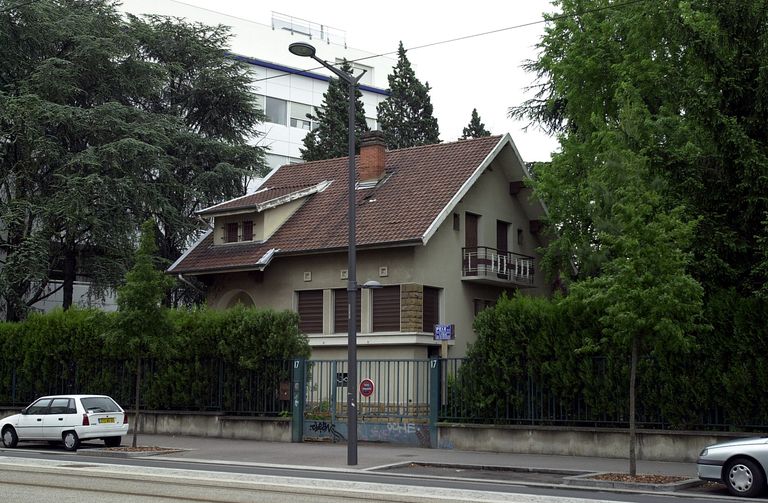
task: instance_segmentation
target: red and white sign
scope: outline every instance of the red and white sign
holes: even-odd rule
[[[375,387],[374,382],[369,378],[364,378],[360,383],[360,394],[364,397],[370,397],[374,393]]]

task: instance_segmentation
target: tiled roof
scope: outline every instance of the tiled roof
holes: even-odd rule
[[[403,242],[420,242],[433,222],[501,140],[500,135],[483,138],[389,151],[385,154],[386,181],[371,189],[357,190],[356,236],[358,247],[370,247]],[[305,204],[265,242],[243,243],[214,246],[211,234],[198,243],[170,268],[172,272],[186,273],[255,267],[259,259],[272,248],[280,251],[276,255],[347,249],[347,157],[334,159],[282,166],[266,181],[269,190],[224,203],[200,213],[210,214],[246,204],[252,205],[280,196],[327,181],[332,183],[323,191],[309,195]]]
[[[225,202],[205,209],[198,212],[201,215],[209,215],[231,211],[244,210],[249,208],[253,208],[262,203],[284,196],[311,188],[305,185],[291,185],[278,187],[270,184],[268,186],[254,193]]]

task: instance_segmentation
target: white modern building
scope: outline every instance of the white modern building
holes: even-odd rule
[[[231,51],[233,56],[251,65],[253,70],[253,86],[267,119],[260,128],[262,135],[253,142],[268,148],[266,162],[272,170],[281,165],[301,161],[299,149],[306,134],[314,126],[305,116],[322,105],[323,93],[327,90],[330,72],[308,59],[289,54],[288,47],[292,42],[305,41],[315,45],[318,57],[334,64],[345,59],[352,61],[355,74],[365,70],[360,86],[365,112],[371,129],[376,129],[376,107],[387,95],[387,77],[396,63],[395,59],[380,56],[348,46],[345,32],[329,26],[273,12],[267,25],[170,0],[124,0],[122,9],[135,15],[152,14],[177,17],[210,25],[223,25],[231,27]]]

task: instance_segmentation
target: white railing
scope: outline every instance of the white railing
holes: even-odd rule
[[[482,278],[527,285],[533,285],[535,276],[534,261],[533,257],[487,247],[462,248],[462,278]]]

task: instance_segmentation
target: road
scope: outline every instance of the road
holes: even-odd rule
[[[535,503],[633,502],[642,503],[682,503],[708,501],[740,501],[721,493],[705,494],[698,492],[653,494],[620,492],[564,487],[529,479],[518,481],[479,479],[466,472],[452,477],[342,469],[325,469],[244,463],[210,463],[162,457],[128,458],[110,458],[91,456],[82,451],[75,455],[52,450],[26,450],[1,451],[0,462],[0,487],[5,501],[38,503],[43,500],[51,500],[57,503],[90,501],[131,503],[148,501],[275,502],[377,501],[428,502],[473,501],[482,502]]]

